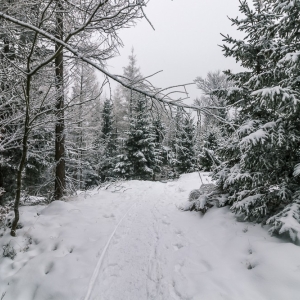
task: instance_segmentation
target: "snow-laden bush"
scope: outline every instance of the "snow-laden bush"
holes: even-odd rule
[[[179,208],[185,211],[199,211],[203,213],[204,213],[210,208],[213,206],[211,202],[212,198],[212,194],[213,196],[216,188],[217,187],[213,184],[204,184],[199,188],[201,189],[195,189],[190,192],[188,201],[181,207]]]
[[[4,206],[0,206],[0,227],[4,225],[5,225],[8,215],[11,210],[11,204],[7,204]]]
[[[9,243],[7,244],[2,247],[3,249],[3,254],[2,252],[3,257],[7,257],[13,260],[17,254],[14,248]]]

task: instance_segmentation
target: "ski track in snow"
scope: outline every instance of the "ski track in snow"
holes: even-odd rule
[[[26,207],[22,216],[23,228],[19,230],[19,238],[12,240],[8,231],[3,233],[1,248],[9,242],[19,251],[15,259],[0,258],[0,297],[5,292],[4,300],[209,300],[299,300],[300,286],[300,255],[299,247],[269,236],[266,230],[254,224],[237,222],[228,208],[213,208],[204,215],[196,212],[182,212],[176,207],[186,200],[190,191],[200,186],[198,173],[183,175],[178,181],[164,183],[140,181],[123,182],[124,189],[116,194],[113,188],[91,194],[68,202],[55,201],[47,207]],[[208,174],[203,174],[203,183],[209,183]]]
[[[165,192],[165,185],[161,184],[156,189],[152,190],[148,189],[141,194],[137,203],[120,225],[114,236],[112,241],[106,254],[102,269],[99,275],[98,281],[92,294],[91,300],[106,299],[166,299],[166,294],[164,297],[164,290],[161,285],[163,277],[162,271],[163,261],[159,256],[158,245],[161,239],[162,227],[169,225],[166,216],[161,217],[157,208],[158,204],[163,204],[166,197]]]
[[[102,252],[95,269],[92,277],[90,281],[86,297],[85,296],[84,300],[89,300],[97,278],[103,261],[104,257],[109,246],[119,226],[127,215],[136,204],[135,204],[130,207],[130,208],[125,214],[119,222],[111,235],[109,239]]]
[[[255,287],[255,281],[250,280],[245,284],[248,279],[251,262],[255,265],[255,255],[248,248],[241,263],[237,259],[234,263],[241,265],[243,269],[248,270],[246,276],[236,273],[232,265],[232,260],[222,260],[227,254],[222,252],[222,247],[212,238],[205,234],[206,228],[201,232],[200,224],[196,224],[195,228],[189,228],[185,219],[191,217],[188,213],[180,213],[176,206],[179,199],[186,198],[190,190],[188,185],[170,182],[166,184],[157,183],[154,188],[152,183],[139,197],[138,201],[134,207],[123,220],[115,234],[103,261],[103,265],[92,294],[90,300],[187,300],[231,300],[235,299],[252,300],[262,300],[279,299],[271,297],[277,293],[275,291],[268,299],[260,293],[260,287]],[[242,281],[241,285],[233,287],[231,283]],[[181,214],[183,218],[182,223],[176,224]],[[203,296],[200,296],[199,290],[203,290]],[[208,182],[208,178],[204,176],[204,181]],[[190,230],[193,234],[188,234]]]
[[[187,283],[190,279],[189,275],[184,273],[191,268],[191,264],[203,273],[211,271],[213,267],[207,260],[203,259],[198,263],[180,254],[184,248],[188,248],[192,243],[185,235],[183,231],[170,220],[170,216],[175,213],[180,214],[174,204],[174,188],[179,199],[188,192],[184,187],[179,187],[171,182],[167,184],[156,184],[155,188],[151,185],[139,195],[136,203],[119,225],[105,254],[102,268],[94,285],[91,297],[84,300],[115,300],[119,299],[130,300],[164,300],[168,299],[179,300],[187,300],[196,299],[181,287],[182,282]],[[214,245],[210,245],[218,255],[222,255],[221,250]],[[179,263],[174,266],[172,260],[174,256],[179,259]],[[202,247],[211,242],[204,239]],[[228,299],[220,294],[216,299]]]

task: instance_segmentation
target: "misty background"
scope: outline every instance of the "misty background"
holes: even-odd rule
[[[158,87],[164,87],[193,82],[197,76],[205,77],[209,71],[224,70],[230,69],[237,72],[242,68],[231,58],[225,58],[219,45],[223,45],[221,33],[230,35],[236,38],[243,38],[243,34],[239,32],[232,26],[228,17],[234,18],[240,15],[238,9],[239,0],[173,0],[151,0],[144,11],[155,29],[155,31],[145,19],[137,23],[135,27],[122,30],[119,35],[125,45],[119,49],[120,55],[110,60],[107,67],[113,74],[123,74],[123,69],[128,63],[128,58],[133,47],[142,75],[147,76],[161,70],[164,71],[151,78],[151,82]],[[190,101],[200,96],[201,92],[194,85],[188,87]],[[115,83],[111,82],[113,88]]]

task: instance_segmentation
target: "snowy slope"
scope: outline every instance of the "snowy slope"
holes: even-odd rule
[[[106,189],[82,194],[66,202],[56,201],[48,206],[22,207],[21,221],[23,228],[18,231],[18,238],[10,238],[8,230],[0,232],[0,245],[14,248],[17,254],[13,260],[8,257],[0,257],[0,298],[4,294],[3,300],[142,300],[146,299],[165,300],[216,300],[220,299],[237,300],[300,300],[300,248],[294,245],[268,235],[267,230],[257,225],[238,222],[227,208],[212,208],[204,216],[196,212],[182,212],[176,208],[188,198],[189,191],[200,186],[199,176],[195,173],[184,175],[177,181],[167,183],[138,181],[130,181],[117,188],[111,186]],[[204,174],[204,181],[209,182],[208,175]]]

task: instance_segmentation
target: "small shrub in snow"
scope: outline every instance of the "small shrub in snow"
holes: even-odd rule
[[[3,257],[7,257],[13,260],[15,257],[17,253],[16,252],[14,248],[9,243],[7,244],[2,247],[3,249]]]
[[[288,204],[284,209],[277,214],[273,216],[267,220],[267,224],[273,224],[273,227],[271,227],[270,232],[272,234],[280,233],[278,234],[288,233],[290,237],[293,241],[294,242],[300,241],[300,200],[296,198],[293,203]]]
[[[25,195],[21,197],[21,205],[26,206],[31,206],[43,204],[47,204],[47,202],[48,202],[46,197],[33,196],[27,195]]]
[[[190,193],[188,201],[181,209],[185,211],[200,211],[204,214],[209,208],[213,207],[213,204],[211,204],[212,196],[214,193],[216,187],[212,184],[204,184],[198,189],[192,190]]]
[[[6,217],[3,224],[5,228],[6,227],[11,228],[14,218],[14,213],[11,209],[7,215],[6,213]],[[17,228],[18,229],[22,228],[24,226],[20,223],[18,223]]]
[[[0,206],[0,227],[4,225],[5,224],[9,213],[11,209],[11,205],[7,205],[3,206]]]

